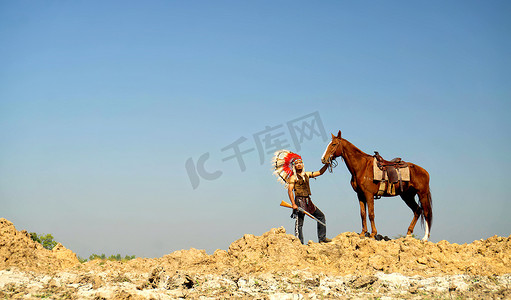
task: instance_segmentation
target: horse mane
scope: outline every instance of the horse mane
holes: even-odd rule
[[[341,138],[341,141],[344,142],[343,148],[351,148],[350,149],[350,151],[357,155],[369,157],[372,156],[364,152],[357,147],[353,144],[347,140],[343,138]],[[342,151],[344,155],[344,149]],[[349,147],[346,147],[347,146]]]

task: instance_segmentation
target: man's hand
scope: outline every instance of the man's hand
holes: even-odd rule
[[[292,203],[294,204],[292,206],[293,210],[297,210],[298,209],[298,205],[297,207],[296,203]]]

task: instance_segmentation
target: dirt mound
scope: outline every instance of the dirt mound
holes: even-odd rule
[[[51,251],[44,249],[40,244],[33,242],[26,231],[17,231],[12,223],[0,218],[0,298],[43,297],[91,299],[111,299],[196,298],[203,296],[215,298],[268,298],[268,294],[280,298],[290,297],[315,298],[322,296],[329,298],[376,298],[384,296],[392,298],[413,299],[426,297],[437,298],[484,298],[505,299],[510,297],[509,288],[511,281],[511,237],[493,237],[468,244],[459,245],[443,241],[436,243],[424,242],[410,237],[387,241],[361,238],[355,233],[342,233],[326,244],[312,243],[303,246],[293,235],[287,234],[283,228],[272,229],[260,236],[247,234],[232,243],[227,250],[218,250],[210,256],[204,250],[191,249],[177,251],[159,258],[138,258],[125,262],[103,260],[97,259],[80,265],[75,254],[60,244]]]
[[[408,276],[419,275],[429,277],[461,274],[487,276],[511,274],[511,237],[504,238],[495,236],[485,240],[474,241],[473,243],[460,245],[443,241],[437,243],[425,242],[410,237],[387,241],[378,241],[367,238],[361,238],[355,233],[343,233],[334,238],[332,242],[327,244],[311,243],[303,245],[292,235],[286,233],[284,228],[277,228],[258,236],[247,234],[230,245],[228,251],[218,250],[210,256],[203,250],[192,249],[176,251],[157,259],[144,259],[140,258],[121,264],[110,262],[93,261],[86,264],[91,269],[98,268],[115,270],[119,272],[150,272],[157,267],[163,267],[167,273],[184,272],[191,274],[210,274],[236,276],[251,274],[274,273],[287,274],[297,271],[305,271],[315,274],[324,274],[337,276],[356,275],[370,276],[379,273],[398,273]]]
[[[59,270],[79,264],[76,254],[69,250],[59,243],[52,251],[46,249],[40,244],[32,240],[26,230],[21,231],[17,231],[14,225],[9,221],[0,217],[0,269],[5,269],[9,267],[16,267],[22,270],[26,270],[47,272]]]
[[[379,272],[387,274],[398,273],[408,276],[437,276],[461,274],[489,276],[511,274],[511,237],[493,237],[468,244],[460,245],[443,241],[437,243],[421,241],[410,237],[387,241],[361,238],[355,233],[342,233],[335,237],[331,243],[322,244],[310,242],[304,246],[292,235],[286,233],[283,227],[272,229],[260,236],[247,234],[232,243],[227,250],[217,250],[213,255],[208,255],[205,250],[190,249],[177,251],[159,258],[150,259],[139,258],[123,263],[104,261],[94,261],[81,265],[89,270],[106,269],[118,272],[148,273],[158,267],[162,267],[169,272],[182,271],[195,274],[229,274],[236,276],[247,274],[289,272],[305,270],[315,274],[325,274],[338,276],[353,275],[373,275]],[[39,244],[32,241],[26,231],[17,231],[12,223],[4,219],[0,219],[0,270],[14,265],[23,270],[33,270],[40,271],[65,269],[79,264],[75,254],[60,244],[51,251],[45,249]]]

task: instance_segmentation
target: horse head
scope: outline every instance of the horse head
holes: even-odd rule
[[[331,163],[336,158],[341,155],[341,132],[339,129],[337,137],[332,134],[332,138],[331,142],[327,145],[326,149],[321,159],[322,163],[326,164],[327,163]]]

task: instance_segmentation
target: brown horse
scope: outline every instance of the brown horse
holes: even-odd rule
[[[374,157],[365,153],[345,139],[341,137],[341,130],[336,137],[332,133],[332,140],[327,147],[321,159],[323,163],[330,163],[340,156],[344,159],[347,167],[352,176],[351,181],[351,186],[357,194],[359,200],[362,223],[362,231],[359,236],[365,236],[367,231],[366,214],[366,205],[369,212],[369,218],[372,230],[370,237],[374,237],[377,233],[374,218],[374,201],[379,189],[379,181],[374,181],[373,168],[373,161]],[[429,185],[429,175],[427,171],[420,166],[407,162],[410,172],[410,181],[403,181],[401,188],[397,182],[395,190],[395,195],[399,195],[410,208],[413,212],[414,216],[408,228],[407,235],[411,235],[420,216],[423,224],[425,219],[425,234],[422,240],[427,241],[430,235],[430,231],[432,224],[432,200]],[[419,202],[415,202],[415,195],[419,196]],[[392,195],[386,193],[382,195],[388,197]]]

